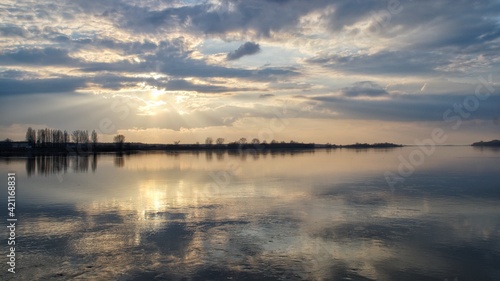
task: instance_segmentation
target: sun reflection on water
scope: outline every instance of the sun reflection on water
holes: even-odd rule
[[[338,152],[255,158],[225,155],[218,160],[212,160],[193,154],[163,154],[129,155],[121,167],[113,164],[113,155],[102,157],[96,171],[83,177],[79,170],[64,175],[64,188],[46,180],[46,173],[32,175],[23,181],[24,189],[33,193],[33,207],[23,209],[24,217],[19,232],[23,234],[25,267],[33,279],[49,279],[64,271],[64,277],[76,276],[87,280],[159,278],[175,280],[230,279],[296,279],[319,280],[350,278],[356,280],[391,280],[395,272],[414,272],[435,278],[461,268],[460,261],[470,257],[462,256],[453,259],[450,255],[464,249],[488,253],[494,259],[500,251],[495,243],[500,236],[497,222],[500,214],[494,198],[479,199],[475,193],[466,198],[440,193],[442,189],[425,190],[435,187],[417,179],[409,187],[393,192],[385,187],[382,175],[389,164],[377,163],[377,153]],[[223,179],[229,160],[238,164],[238,171],[215,185],[213,174]],[[358,157],[360,171],[344,168],[340,165],[354,157]],[[50,265],[39,262],[43,256],[51,256],[51,263],[60,265],[55,273]],[[482,164],[494,175],[498,173],[498,166]],[[64,203],[39,201],[42,195]],[[488,263],[482,262],[475,265],[488,267]],[[462,179],[453,185],[464,184]],[[140,274],[154,273],[153,277]],[[465,157],[459,161],[472,161]],[[435,171],[439,177],[443,171]],[[58,192],[67,195],[57,197]],[[489,157],[490,162],[498,161]]]

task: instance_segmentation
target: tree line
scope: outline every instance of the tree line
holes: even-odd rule
[[[96,144],[98,141],[98,136],[96,131],[94,130],[89,134],[88,130],[75,130],[70,133],[66,130],[62,131],[58,129],[52,129],[48,128],[36,130],[30,127],[27,130],[25,140],[29,143],[33,145],[54,144],[63,144],[73,142],[77,144],[86,144],[91,143]]]
[[[254,145],[258,145],[262,144],[264,145],[268,144],[266,140],[261,141],[257,138],[253,138],[249,143],[248,139],[243,137],[236,141],[232,142],[229,143],[229,145],[239,144],[240,145],[245,145],[249,144]],[[210,146],[214,144],[214,142],[213,138],[209,137],[207,137],[205,141],[205,145]],[[215,144],[219,146],[224,144],[225,140],[224,138],[218,138],[215,140]],[[281,142],[274,140],[273,140],[269,143],[274,145],[279,144],[286,144],[286,142],[282,141]],[[292,140],[288,143],[293,144],[300,144],[297,142]],[[175,142],[176,145],[179,142]]]

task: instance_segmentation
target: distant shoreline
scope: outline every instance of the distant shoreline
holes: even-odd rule
[[[480,147],[500,147],[500,140],[491,140],[493,141],[482,142],[484,141],[477,142],[472,144],[471,146]]]
[[[115,143],[78,144],[74,143],[60,144],[54,144],[48,143],[43,145],[35,146],[30,145],[26,142],[0,142],[0,156],[15,156],[20,155],[24,156],[37,155],[69,155],[74,154],[79,155],[99,153],[119,153],[130,152],[153,151],[225,151],[245,153],[250,153],[266,151],[297,151],[321,149],[386,149],[404,147],[400,144],[386,143],[377,143],[373,144],[363,143],[359,143],[346,145],[326,144],[302,143],[293,142],[287,143],[267,143],[243,144],[239,143],[219,144],[154,144],[132,143],[123,143],[119,144]]]

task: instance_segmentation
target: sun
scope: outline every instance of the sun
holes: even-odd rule
[[[150,95],[153,100],[157,100],[160,97],[165,94],[165,92],[156,88],[150,90]]]

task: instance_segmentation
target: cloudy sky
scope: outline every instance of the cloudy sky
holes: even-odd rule
[[[444,129],[449,144],[467,144],[474,141],[500,138],[500,2],[484,0],[315,0],[209,0],[205,1],[117,0],[19,1],[3,0],[0,6],[0,138],[23,139],[27,127],[42,128],[98,130],[101,140],[108,141],[117,133],[125,134],[126,140],[154,143],[171,143],[179,139],[182,143],[203,142],[206,137],[223,137],[229,142],[240,138],[329,143],[378,142],[386,141],[407,144],[430,137],[434,128]]]

